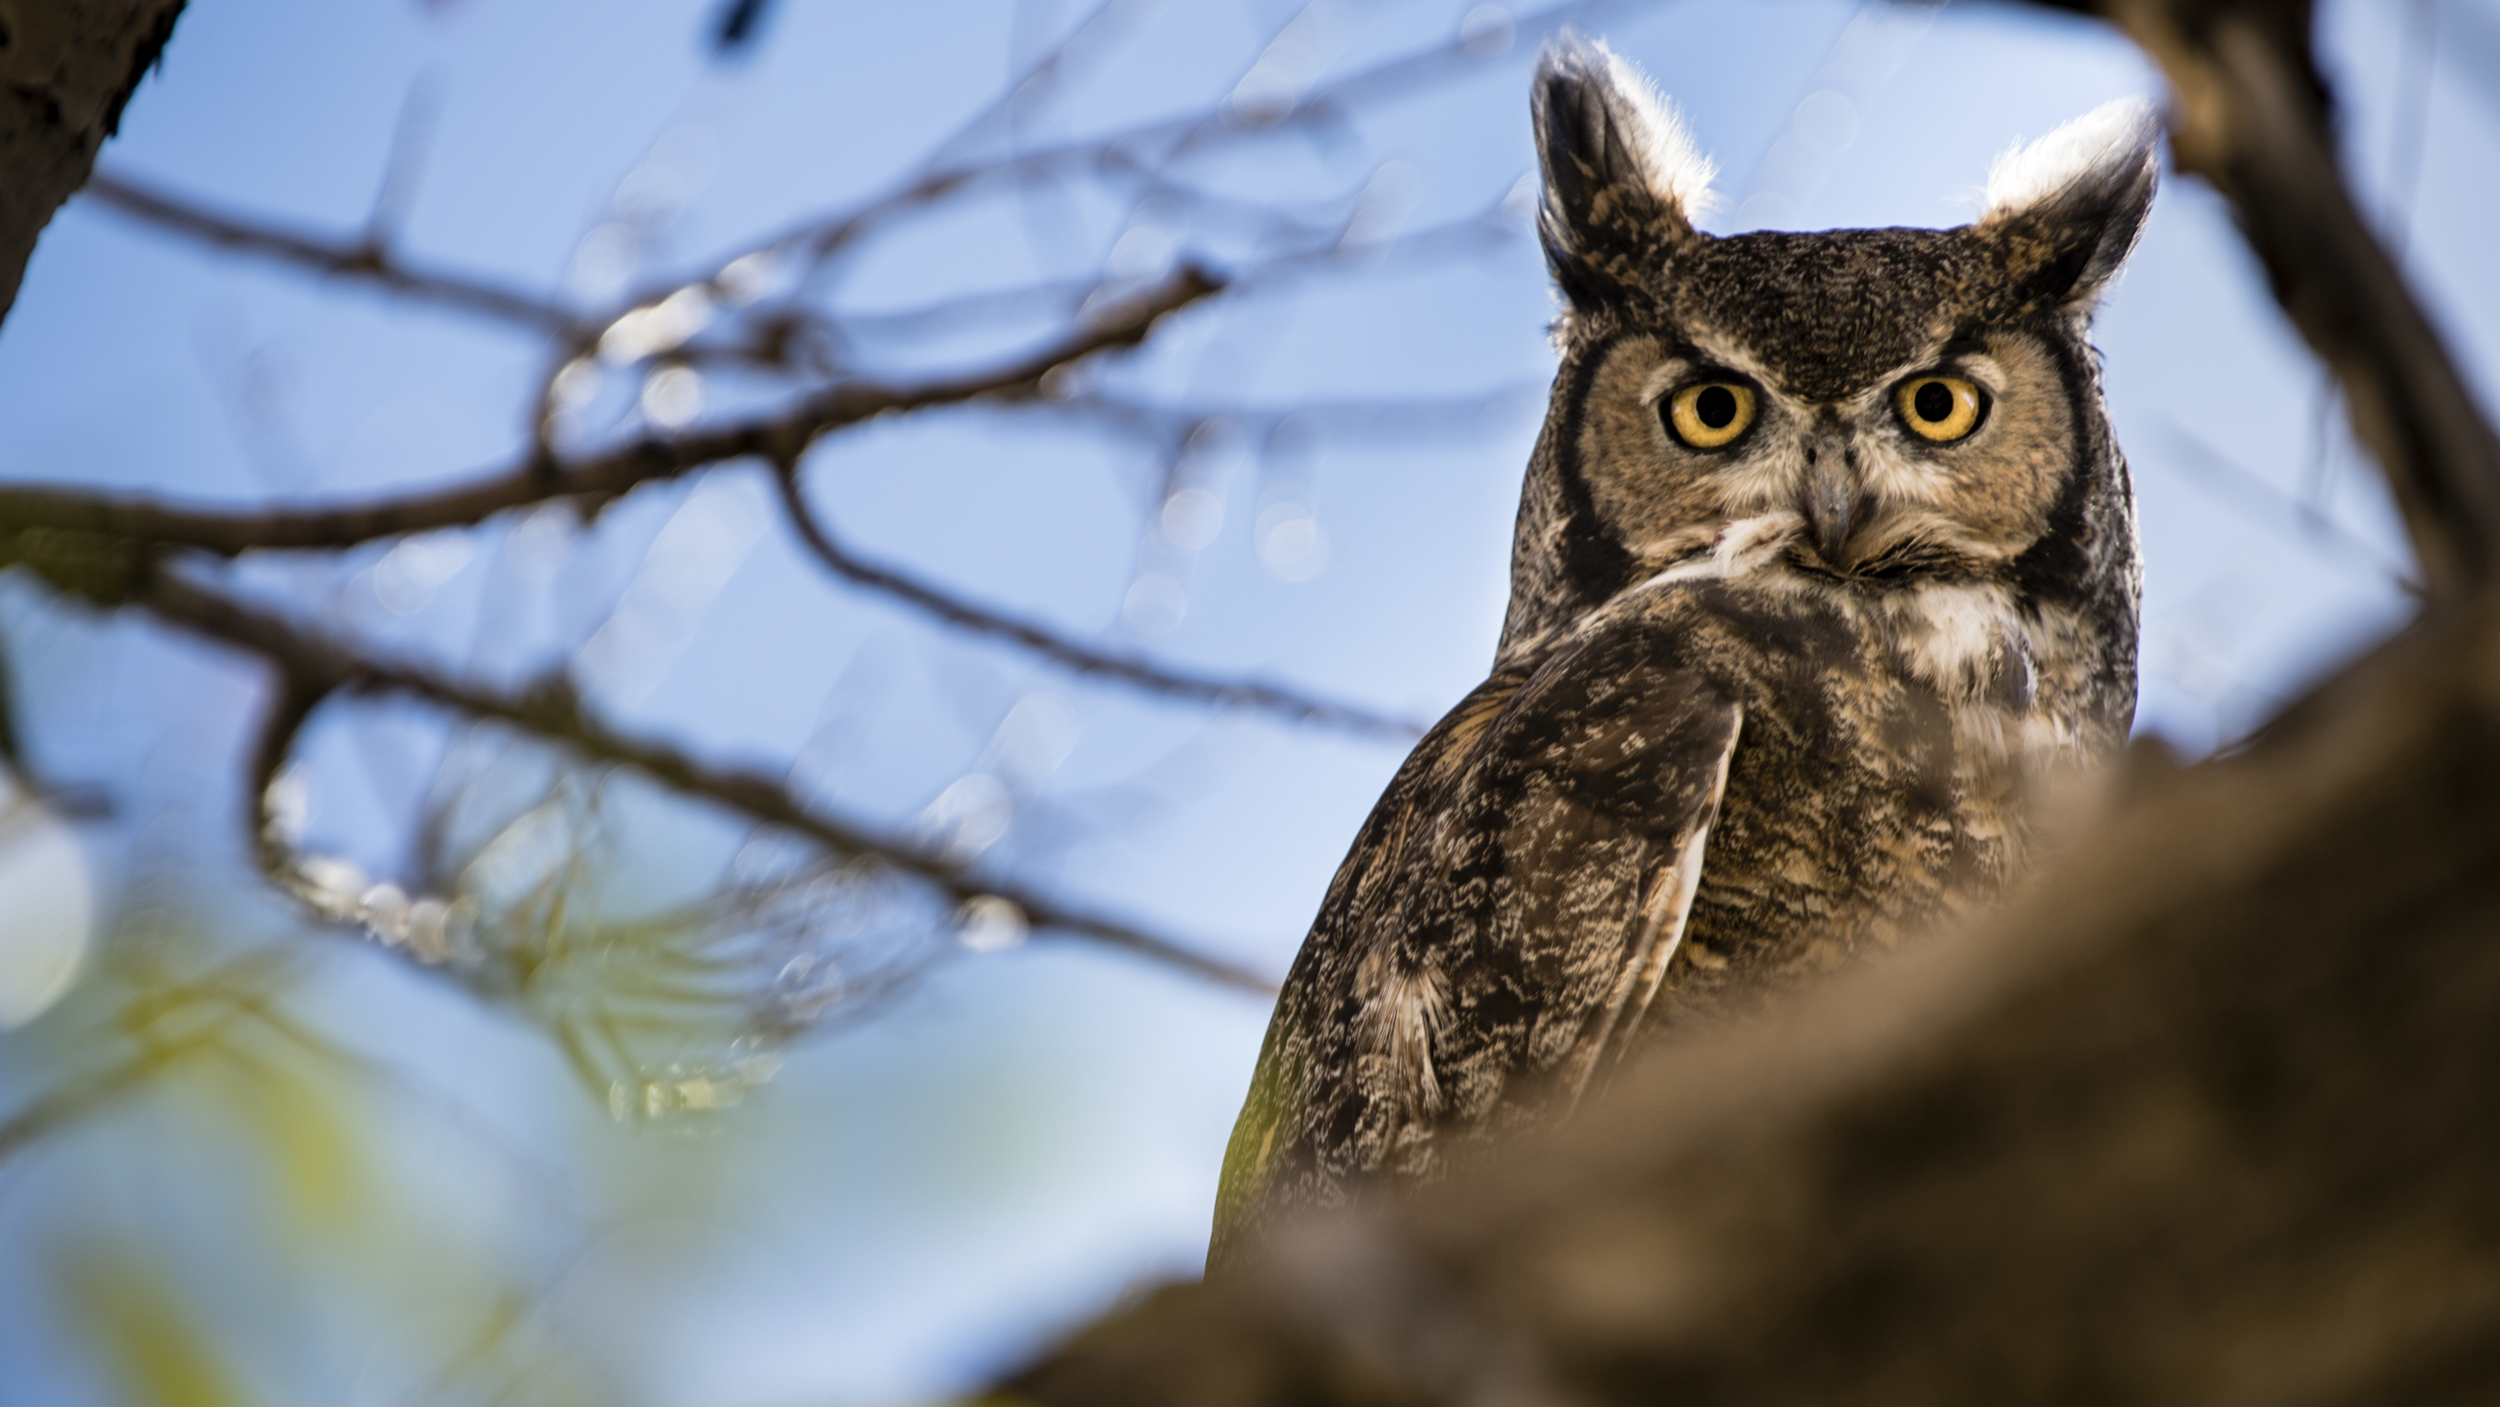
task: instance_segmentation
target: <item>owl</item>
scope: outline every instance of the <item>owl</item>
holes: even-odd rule
[[[2088,319],[2138,238],[2157,184],[2156,123],[2142,102],[2113,103],[1997,161],[1979,219],[1964,227],[1704,235],[1693,224],[1713,174],[1669,106],[1603,46],[1566,38],[1541,58],[1530,103],[1544,184],[1538,231],[1559,293],[1558,372],[1516,520],[1511,599],[1491,673],[1414,748],[1356,837],[1285,983],[1224,1163],[1209,1266],[1220,1271],[1284,1214],[1345,1201],[1369,1186],[1433,1179],[1478,1148],[1568,1114],[1646,1036],[1701,1016],[1744,1011],[1787,984],[1912,938],[2001,893],[2024,867],[2026,797],[2045,775],[2119,746],[2133,718],[2140,581],[2131,483],[2104,412]]]

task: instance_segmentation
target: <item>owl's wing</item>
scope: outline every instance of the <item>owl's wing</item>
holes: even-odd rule
[[[1347,1185],[1377,1173],[1431,1173],[1448,1147],[1577,1101],[1608,1057],[1628,1048],[1681,942],[1742,723],[1742,707],[1650,629],[1629,622],[1557,653],[1534,671],[1489,679],[1419,745],[1360,833],[1288,978],[1225,1162],[1212,1264],[1227,1260],[1253,1226],[1292,1206],[1338,1201]]]
[[[1431,1124],[1503,1124],[1576,1105],[1600,1070],[1631,1047],[1684,936],[1743,724],[1742,705],[1695,670],[1677,666],[1673,642],[1627,623],[1548,663],[1521,691],[1442,809],[1428,863],[1407,874],[1395,931],[1376,934],[1397,954],[1396,966],[1437,973],[1446,1007],[1429,1051],[1434,1067],[1425,1078],[1443,1092]]]

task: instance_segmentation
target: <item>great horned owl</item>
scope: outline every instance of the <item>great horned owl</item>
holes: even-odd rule
[[[1645,1033],[1696,1014],[1738,1009],[1783,982],[1900,940],[2002,890],[2021,866],[2026,781],[2120,744],[2134,712],[2139,577],[2132,490],[2102,407],[2088,317],[2135,242],[2156,186],[2155,124],[2143,103],[2112,104],[1998,161],[1981,218],[1964,228],[1702,235],[1691,221],[1711,170],[1646,80],[1599,46],[1566,39],[1540,62],[1531,102],[1545,189],[1539,231],[1563,304],[1551,408],[1528,470],[1513,556],[1511,602],[1492,674],[1418,744],[1355,839],[1286,982],[1225,1161],[1209,1264],[1221,1267],[1282,1212],[1341,1201],[1367,1181],[1429,1179],[1469,1148],[1567,1109]]]

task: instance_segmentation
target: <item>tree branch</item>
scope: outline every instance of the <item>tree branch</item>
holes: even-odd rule
[[[284,700],[317,698],[336,692],[401,694],[480,719],[505,723],[598,761],[631,767],[681,795],[713,802],[813,840],[839,855],[872,858],[936,889],[958,904],[991,897],[1013,903],[1034,928],[1102,944],[1239,990],[1272,993],[1273,984],[1248,969],[1015,884],[992,880],[916,845],[804,807],[780,780],[752,770],[709,766],[673,748],[621,734],[585,713],[563,680],[551,680],[525,695],[505,694],[409,664],[375,661],[188,582],[160,567],[122,599],[186,631],[240,647],[268,661],[278,671]],[[282,708],[276,735],[282,739],[302,715]],[[255,771],[276,770],[266,754],[255,762]]]
[[[2500,611],[2489,596],[2378,653],[2227,762],[2176,772],[2146,761],[2131,795],[2036,891],[1977,931],[1846,973],[1753,1018],[1702,1028],[1631,1068],[1604,1101],[1446,1185],[1286,1232],[1258,1262],[1119,1312],[1008,1383],[1006,1396],[1041,1407],[1220,1401],[1245,1407],[1374,1403],[1829,1404],[2487,1402],[2500,1390],[2500,1255],[2489,1190],[2500,1183],[2500,953],[2500,695]]]
[[[2281,306],[2342,385],[2357,435],[2381,465],[2407,525],[2432,603],[2451,606],[2465,599],[2500,566],[2500,445],[2401,273],[2361,216],[2339,174],[2327,91],[2310,55],[2311,5],[2304,0],[2106,0],[2053,6],[2097,9],[2117,22],[2162,65],[2173,87],[2170,127],[2179,168],[2208,178],[2231,203],[2243,234],[2266,268]]]
[[[429,493],[327,508],[236,511],[173,506],[142,498],[115,498],[66,488],[26,487],[0,489],[0,526],[71,531],[151,546],[181,546],[229,557],[248,551],[341,548],[391,536],[474,525],[504,511],[559,499],[603,500],[713,464],[751,456],[779,462],[800,456],[818,437],[876,417],[990,398],[1014,399],[1036,395],[1046,374],[1098,352],[1140,343],[1158,319],[1222,290],[1223,284],[1192,266],[1050,346],[1001,368],[899,388],[858,381],[834,386],[775,416],[675,435],[647,435],[604,453],[568,462],[528,461],[465,485]]]
[[[434,303],[544,331],[574,344],[586,343],[597,334],[594,324],[551,302],[472,277],[411,267],[376,238],[335,241],[222,212],[106,171],[93,176],[87,192],[117,211],[215,247],[274,258],[326,275],[369,281],[411,300]]]
[[[609,453],[547,469],[527,463],[469,486],[355,507],[246,513],[183,508],[51,488],[0,489],[0,523],[19,529],[79,534],[144,548],[189,547],[229,557],[253,550],[337,548],[388,536],[475,524],[502,511],[557,499],[604,499],[711,464],[751,456],[788,466],[825,433],[881,415],[990,398],[1012,399],[1036,395],[1046,375],[1101,350],[1137,344],[1159,318],[1217,292],[1223,285],[1195,268],[1182,268],[1164,283],[1116,308],[1100,322],[1024,360],[989,372],[904,388],[857,384],[839,386],[778,417],[673,437],[647,436]],[[1072,670],[1171,696],[1264,710],[1328,726],[1403,740],[1420,734],[1412,722],[1262,684],[1185,673],[1082,645],[1039,627],[966,603],[901,573],[862,561],[838,547],[815,522],[784,471],[782,479],[796,529],[821,562],[845,580],[895,598],[948,624],[1012,643]]]
[[[795,464],[781,466],[775,473],[790,520],[808,549],[831,571],[845,579],[907,603],[957,629],[1007,641],[1081,675],[1105,678],[1147,691],[1219,705],[1258,708],[1305,721],[1401,741],[1412,741],[1424,731],[1418,724],[1270,685],[1181,672],[1136,657],[1095,650],[1038,626],[965,603],[896,570],[864,561],[836,543],[805,501]]]

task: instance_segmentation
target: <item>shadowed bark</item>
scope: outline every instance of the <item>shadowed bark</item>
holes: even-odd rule
[[[8,312],[38,237],[59,205],[87,181],[102,143],[115,133],[125,104],[170,37],[184,0],[0,0],[0,176],[0,312]]]

